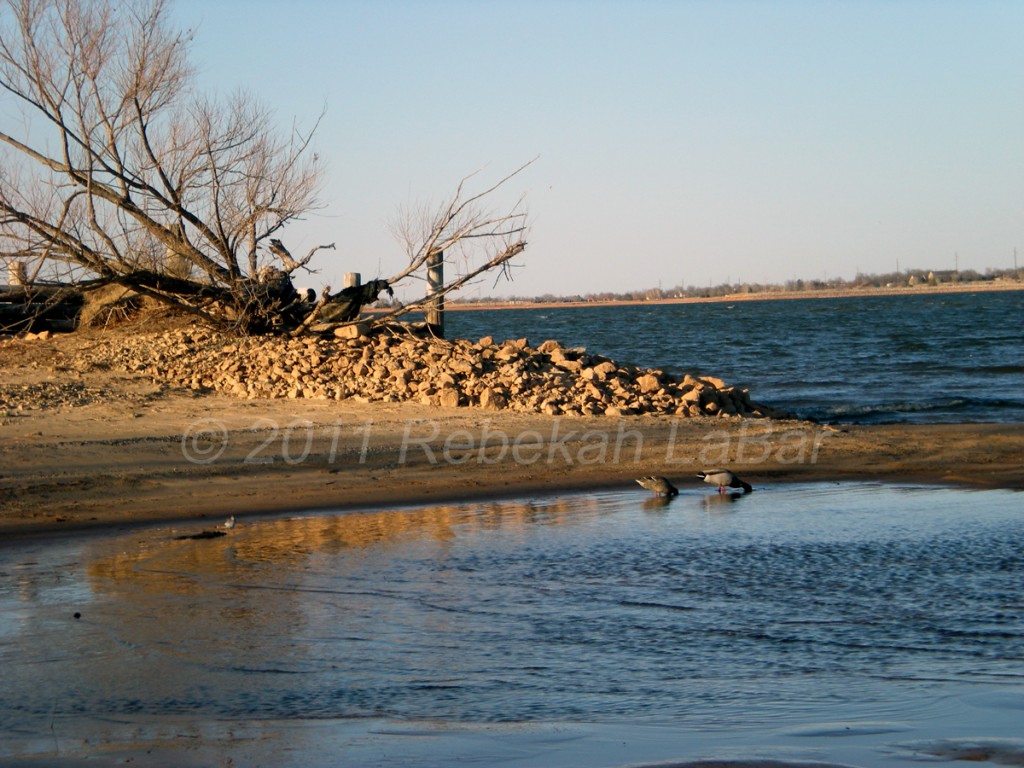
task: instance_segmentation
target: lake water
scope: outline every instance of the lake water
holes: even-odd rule
[[[448,312],[446,319],[448,336],[475,339],[489,334],[498,339],[527,337],[535,345],[550,337],[625,362],[681,373],[691,372],[719,376],[728,383],[750,388],[753,398],[803,416],[829,422],[1024,422],[1024,291],[993,292],[626,306],[605,306]]]
[[[844,483],[772,486],[747,495],[719,497],[712,489],[689,488],[668,503],[637,489],[517,501],[246,520],[222,538],[178,540],[197,528],[154,528],[62,539],[26,539],[0,544],[0,765],[70,765],[85,757],[137,765],[403,765],[614,766],[703,759],[814,761],[864,766],[902,765],[926,757],[978,756],[1024,766],[1024,517],[1018,493]],[[172,763],[145,762],[163,748],[179,755]]]

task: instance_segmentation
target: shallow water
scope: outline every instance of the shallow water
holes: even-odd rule
[[[0,666],[3,670],[0,756],[91,753],[84,731],[123,745],[166,728],[216,732],[195,738],[229,744],[226,731],[264,752],[296,738],[299,723],[310,746],[277,758],[276,765],[309,764],[310,752],[331,743],[354,764],[375,764],[370,742],[422,764],[485,753],[517,765],[569,764],[567,755],[586,755],[589,766],[729,755],[727,743],[747,757],[856,759],[861,764],[884,764],[916,741],[1016,739],[1024,700],[1024,520],[1020,494],[864,484],[768,485],[747,496],[725,496],[693,486],[667,504],[637,490],[534,500],[245,521],[221,539],[181,540],[167,527],[64,540],[20,540],[0,545]],[[611,732],[630,749],[617,757],[602,746]],[[999,741],[1019,762],[1024,765],[1024,746]]]

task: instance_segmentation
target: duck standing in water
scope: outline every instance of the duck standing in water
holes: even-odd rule
[[[696,473],[698,478],[709,484],[717,485],[720,494],[724,494],[726,487],[735,488],[742,488],[745,493],[749,493],[753,490],[751,486],[742,480],[732,472],[726,469],[711,469]]]
[[[666,478],[659,476],[646,476],[636,479],[636,482],[643,487],[653,492],[657,496],[673,497],[678,495],[678,489],[670,482]]]

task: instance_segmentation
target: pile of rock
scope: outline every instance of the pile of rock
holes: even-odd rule
[[[309,336],[295,339],[258,337],[240,338],[205,329],[189,328],[145,336],[118,336],[116,341],[95,345],[89,352],[95,362],[185,388],[220,392],[247,399],[298,398],[395,402],[412,401],[444,407],[470,407],[551,414],[620,416],[646,414],[705,416],[785,417],[783,413],[751,401],[748,390],[727,386],[722,380],[707,376],[673,376],[662,371],[621,365],[603,356],[564,347],[556,341],[546,341],[533,349],[524,338],[497,343],[489,337],[475,341],[419,338],[410,334],[384,332],[350,339]]]

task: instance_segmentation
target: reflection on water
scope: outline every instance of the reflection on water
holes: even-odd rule
[[[878,721],[962,718],[947,692],[967,686],[1021,698],[1024,654],[1024,522],[1017,494],[864,485],[808,485],[771,487],[743,497],[689,490],[671,501],[629,491],[549,499],[244,521],[221,539],[178,540],[181,530],[152,529],[111,537],[55,542],[16,542],[0,549],[0,651],[5,691],[0,733],[41,734],[55,718],[193,715],[210,719],[384,718],[468,723],[577,721],[676,724],[704,733],[822,722],[829,711],[855,710]]]

